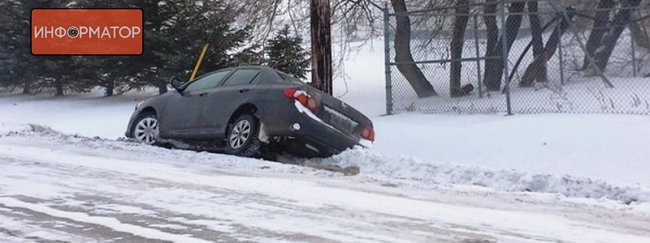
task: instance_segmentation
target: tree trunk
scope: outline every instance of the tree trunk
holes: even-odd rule
[[[632,38],[634,41],[637,47],[639,47],[643,48],[647,50],[650,50],[650,37],[649,37],[647,32],[644,27],[643,27],[637,22],[629,22],[628,26],[631,32]]]
[[[157,87],[159,92],[159,94],[164,94],[168,92],[167,83],[158,83]]]
[[[106,81],[105,94],[105,96],[109,97],[114,95],[115,82],[112,78],[108,78],[110,79]]]
[[[22,94],[30,94],[31,92],[31,82],[29,81],[25,81],[23,84],[23,89]]]
[[[462,58],[462,55],[464,43],[464,37],[469,17],[469,0],[457,0],[455,12],[456,14],[450,47],[452,61],[450,67],[450,97],[457,97],[465,95],[461,88],[461,80],[462,62],[456,59]]]
[[[630,21],[631,12],[631,8],[637,7],[640,4],[641,0],[622,0],[621,7],[611,21],[609,30],[603,37],[602,41],[594,53],[595,65],[601,69],[599,70],[604,72],[608,63],[614,48],[621,34]]]
[[[55,84],[54,82],[56,92],[55,95],[56,96],[63,96],[64,94],[63,82],[61,81],[61,77],[57,77],[55,80]]]
[[[432,85],[428,81],[424,75],[414,62],[411,52],[410,44],[411,36],[411,29],[410,18],[406,15],[396,15],[396,30],[394,44],[396,65],[401,74],[405,77],[414,90],[416,94],[419,98],[428,97],[437,95]],[[404,0],[390,0],[396,14],[407,12]]]
[[[541,54],[543,50],[543,46],[542,29],[541,21],[538,14],[538,1],[530,1],[526,4],[528,4],[528,15],[530,23],[532,39],[533,54],[534,58],[535,58]]]
[[[531,87],[535,81],[540,82],[548,82],[547,71],[547,62],[554,54],[560,44],[560,38],[567,30],[575,14],[575,9],[568,7],[566,11],[569,18],[568,22],[564,17],[561,18],[560,23],[554,30],[540,54],[534,58],[533,62],[527,67],[519,84],[520,87]]]
[[[510,4],[509,11],[510,15],[506,19],[506,31],[505,29],[506,37],[502,34],[499,38],[496,45],[493,49],[493,52],[488,55],[490,57],[501,57],[498,59],[490,59],[486,60],[484,76],[484,84],[489,91],[496,91],[500,90],[501,84],[501,80],[503,76],[503,58],[506,58],[518,33],[521,23],[522,17],[522,13],[526,4],[523,2],[513,2]],[[505,52],[506,56],[503,56],[503,51],[502,38],[506,38],[506,50]]]
[[[593,57],[596,50],[600,44],[603,36],[608,30],[605,26],[606,26],[609,21],[611,10],[615,5],[615,0],[600,0],[598,5],[598,9],[595,15],[595,18],[592,29],[586,44],[586,50],[587,52],[584,59],[582,69],[583,71],[589,67],[589,57]]]
[[[485,0],[486,4],[484,8],[484,20],[486,27],[487,42],[487,46],[485,56],[488,57],[494,53],[494,50],[497,44],[498,38],[498,34],[499,30],[497,25],[496,16],[495,16],[497,8],[497,0]]]
[[[331,32],[330,9],[330,0],[311,0],[311,38],[312,60],[312,85],[317,88],[329,94],[332,94],[332,72],[331,49]]]

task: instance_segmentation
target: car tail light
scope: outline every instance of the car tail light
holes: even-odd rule
[[[374,141],[375,139],[375,133],[372,127],[365,127],[361,132],[361,137],[370,141]]]
[[[318,109],[318,104],[314,97],[313,97],[306,92],[307,91],[296,89],[288,88],[284,90],[284,95],[287,97],[295,100],[315,113]]]

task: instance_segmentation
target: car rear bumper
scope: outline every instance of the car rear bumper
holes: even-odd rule
[[[358,140],[341,132],[330,126],[318,121],[315,121],[305,115],[301,115],[302,119],[297,119],[300,126],[300,130],[295,130],[294,133],[297,134],[305,140],[307,148],[314,150],[315,147],[322,156],[330,156],[341,152],[358,144]],[[311,144],[314,148],[309,147]]]
[[[267,134],[271,136],[287,136],[294,137],[304,144],[305,148],[310,150],[316,155],[320,157],[327,157],[341,152],[356,145],[361,145],[358,137],[350,134],[346,134],[327,124],[322,121],[314,115],[305,110],[295,109],[289,109],[281,111],[277,111],[272,114],[267,114],[267,119],[262,118]]]

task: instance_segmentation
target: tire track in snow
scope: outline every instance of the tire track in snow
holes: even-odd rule
[[[8,197],[0,197],[0,204],[10,208],[21,208],[59,218],[61,218],[79,222],[104,226],[117,231],[128,233],[146,238],[175,242],[188,242],[207,243],[212,242],[183,235],[172,234],[154,229],[129,224],[125,224],[114,218],[95,216],[91,216],[85,213],[73,212],[68,212],[51,208],[41,204],[30,203]]]

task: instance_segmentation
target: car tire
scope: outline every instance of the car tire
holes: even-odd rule
[[[259,139],[259,130],[260,128],[258,119],[251,115],[245,114],[240,116],[237,120],[230,125],[226,137],[226,142],[225,153],[239,156],[250,157],[257,157],[260,153],[261,142]]]
[[[138,115],[135,120],[133,124],[132,135],[138,142],[150,145],[159,145],[157,140],[159,133],[158,120],[156,114],[151,112],[145,112]]]

